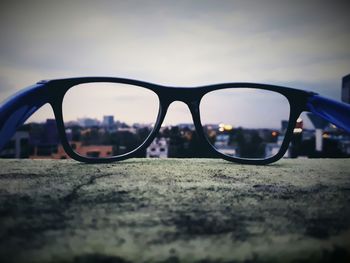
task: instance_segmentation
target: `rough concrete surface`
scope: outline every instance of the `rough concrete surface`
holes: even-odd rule
[[[233,164],[222,160],[204,159],[132,159],[127,161],[112,164],[94,165],[81,164],[74,161],[40,160],[0,160],[0,262],[350,262],[350,159],[311,159],[282,160],[270,166],[252,166]]]

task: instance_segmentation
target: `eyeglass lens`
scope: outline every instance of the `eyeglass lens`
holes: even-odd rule
[[[228,156],[246,159],[265,159],[276,155],[279,151],[283,142],[288,124],[290,109],[289,103],[286,97],[276,92],[265,90],[250,88],[230,88],[212,91],[203,96],[200,107],[201,120],[207,139],[217,151]]]
[[[104,158],[118,156],[128,153],[134,150],[142,144],[150,134],[157,118],[159,107],[159,100],[157,94],[150,90],[138,86],[115,83],[88,83],[78,85],[73,87],[68,90],[63,99],[62,110],[66,134],[68,141],[75,152],[84,157],[93,157]]]

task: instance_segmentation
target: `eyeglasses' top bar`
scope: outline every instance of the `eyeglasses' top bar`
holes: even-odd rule
[[[348,132],[350,132],[350,105],[340,102],[323,97],[318,95],[314,95],[309,97],[307,104],[310,111],[315,114],[322,118],[343,129]]]
[[[69,78],[57,79],[41,80],[36,84],[50,84],[48,85],[55,84],[70,86],[80,84],[96,82],[110,82],[135,85],[147,87],[152,87],[156,86],[161,87],[161,85],[159,85],[143,81],[124,78],[110,77],[98,77],[94,76],[96,77],[83,77]]]
[[[270,90],[279,92],[284,91],[298,92],[305,95],[313,95],[317,93],[309,91],[301,90],[287,87],[268,84],[248,82],[228,82],[216,84],[203,85],[197,86],[170,86],[157,84],[149,82],[131,79],[126,78],[110,77],[105,77],[91,76],[89,77],[81,77],[71,78],[55,79],[41,80],[36,84],[46,84],[50,85],[56,84],[65,85],[67,86],[80,84],[96,82],[112,82],[116,83],[136,85],[145,87],[149,88],[172,89],[203,89],[207,91],[218,88],[232,88],[236,87],[243,88],[241,87],[258,88],[260,89],[265,88]]]

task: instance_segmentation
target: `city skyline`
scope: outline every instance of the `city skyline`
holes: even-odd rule
[[[68,123],[66,127],[66,138],[76,152],[85,156],[96,157],[104,157],[120,155],[131,151],[143,142],[151,132],[152,127],[139,125],[127,126],[117,120],[115,122],[113,116],[107,115],[98,120],[86,119],[77,120],[82,123]],[[278,152],[282,144],[287,125],[286,121],[282,121],[279,129],[253,129],[237,128],[227,124],[212,125],[204,126],[205,135],[210,143],[215,149],[223,154],[247,158],[265,158]],[[60,144],[60,139],[54,119],[48,119],[42,123],[29,123],[17,132],[9,143],[0,154],[4,158],[43,158],[64,159],[69,158]],[[148,146],[146,151],[142,151],[138,157],[188,157],[214,157],[199,142],[194,126],[190,124],[180,124],[176,126],[168,126],[161,129],[154,141]],[[341,157],[348,156],[350,152],[348,135],[331,125],[326,126],[321,134],[322,142],[319,146],[315,140],[318,131],[303,129],[302,121],[298,119],[298,124],[294,132],[294,138],[285,156],[295,158],[300,154],[304,156],[315,157]]]
[[[99,127],[104,127],[108,126],[104,124],[104,117],[112,116],[114,119],[113,125],[118,125],[125,124],[131,127],[134,126],[139,127],[137,126],[144,127],[153,127],[155,123],[139,122],[125,122],[116,118],[116,116],[112,115],[104,115],[97,118],[93,118],[86,116],[76,118],[78,119],[73,119],[66,122],[67,128],[71,126],[77,125],[83,128],[87,128],[96,126]],[[281,129],[281,123],[288,120],[280,120],[279,126],[273,127],[269,126],[263,127],[253,127],[237,125],[233,123],[227,122],[211,122],[203,123],[202,126],[205,127],[210,126],[215,127],[219,130],[220,126],[231,127],[230,129],[242,128],[245,129],[268,129],[277,130]],[[185,127],[183,126],[190,127],[194,130],[195,128],[193,122],[181,122],[179,123],[163,123],[162,127],[176,127],[174,126]],[[44,120],[34,121],[28,121],[24,124],[43,124],[50,120],[56,120],[53,118],[42,119]]]

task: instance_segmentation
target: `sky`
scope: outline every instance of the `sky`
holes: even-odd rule
[[[20,1],[12,0],[0,2],[0,102],[20,89],[43,79],[85,76],[112,76],[136,79],[172,86],[192,86],[228,82],[246,82],[269,83],[314,91],[340,101],[342,77],[350,73],[350,21],[348,1],[289,1],[285,0],[243,1],[205,1],[116,1],[70,1],[36,0]],[[185,104],[175,103],[170,107],[165,123],[182,123],[191,122],[191,116]],[[33,116],[33,120],[45,118],[51,109],[46,107]]]

